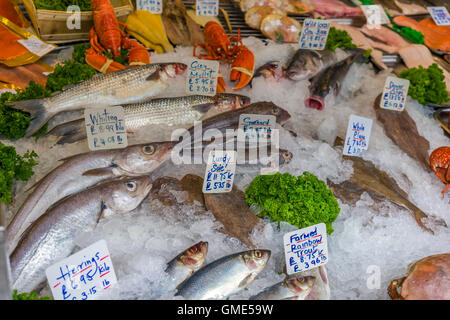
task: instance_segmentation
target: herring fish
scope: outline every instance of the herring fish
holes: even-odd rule
[[[54,263],[70,255],[75,248],[74,237],[83,231],[94,230],[100,218],[114,214],[119,214],[131,211],[137,207],[147,195],[151,187],[150,178],[146,176],[126,179],[118,179],[100,184],[63,199],[57,203],[36,221],[26,232],[15,249],[10,256],[11,270],[13,283],[12,287],[20,292],[37,290],[45,279],[45,270]]]
[[[169,156],[175,142],[157,142],[131,146],[121,149],[102,150],[80,154],[64,159],[62,164],[55,168],[39,181],[13,218],[7,228],[7,235],[9,252],[13,249],[23,231],[35,220],[47,210],[52,204],[66,196],[76,193],[105,179],[120,175],[133,176],[147,174],[159,167]]]
[[[256,278],[257,275],[263,270],[269,259],[271,252],[268,250],[260,250],[256,249],[233,254],[221,258],[203,267],[182,283],[179,285],[176,295],[191,300],[225,299],[231,295],[238,292],[243,289]]]
[[[319,51],[303,49],[298,49],[289,63],[286,72],[286,77],[292,80],[296,81],[307,80],[318,74],[318,73],[332,65],[338,62],[338,58],[336,54],[329,50],[325,50]]]
[[[212,97],[196,95],[170,98],[163,98],[153,99],[149,101],[133,104],[123,105],[126,129],[128,133],[133,133],[144,127],[149,125],[166,124],[170,126],[181,125],[189,125],[203,118],[210,111],[223,112],[231,110],[235,110],[248,105],[250,102],[250,98],[240,95],[223,93]],[[52,135],[63,136],[56,144],[70,143],[81,140],[86,138],[86,132],[84,118],[58,125],[48,133]]]
[[[164,63],[160,64],[152,64],[130,68],[107,74],[100,74],[95,76],[91,79],[80,83],[69,86],[64,90],[48,98],[11,102],[10,107],[30,113],[32,120],[24,136],[28,137],[32,135],[42,128],[47,121],[60,112],[76,110],[92,107],[110,106],[133,103],[148,100],[149,98],[159,94],[169,86],[168,80],[185,71],[187,66],[181,63]]]
[[[315,277],[309,276],[303,277],[298,277],[290,279],[286,278],[281,282],[275,284],[265,289],[261,292],[251,297],[250,296],[250,300],[304,300],[311,292],[315,282]]]

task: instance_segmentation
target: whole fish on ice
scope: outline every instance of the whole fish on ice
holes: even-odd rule
[[[319,51],[314,50],[298,49],[290,61],[286,70],[286,77],[290,79],[295,81],[306,80],[311,78],[316,75],[323,70],[336,63],[339,61],[336,53],[329,50],[325,50]]]
[[[315,281],[315,277],[309,276],[303,277],[298,277],[290,279],[288,278],[265,289],[261,292],[254,296],[250,297],[250,300],[304,300],[308,296],[312,289],[314,285]]]

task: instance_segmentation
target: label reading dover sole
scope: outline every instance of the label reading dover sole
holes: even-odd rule
[[[363,151],[368,149],[372,123],[371,119],[366,118],[354,115],[351,115],[348,124],[347,132],[343,152],[344,155],[353,156],[357,156]]]
[[[207,166],[204,178],[203,193],[220,193],[231,192],[234,180],[234,176],[236,167],[236,151],[213,150],[209,153]]]
[[[331,23],[330,21],[317,19],[305,19],[303,25],[301,35],[299,39],[300,48],[304,49],[323,50],[325,47]]]
[[[390,23],[390,21],[381,5],[362,5],[360,6],[363,12],[366,17],[367,25],[369,29],[374,28],[380,28],[380,25]]]
[[[162,14],[163,10],[162,1],[164,0],[136,0],[137,8],[137,10],[143,10],[148,11],[154,14]]]
[[[327,263],[328,262],[327,241],[326,224],[322,223],[284,234],[284,248],[287,273],[289,275],[318,267]]]
[[[386,80],[384,88],[380,102],[380,108],[387,109],[397,111],[403,111],[406,105],[406,100],[410,82],[409,80],[389,76]]]
[[[218,72],[219,68],[219,62],[214,60],[205,60],[193,59],[188,68],[186,83],[186,91],[188,95],[201,95],[214,96],[216,93]]]
[[[124,148],[128,145],[126,129],[125,127],[124,112],[122,106],[115,106],[111,107],[90,109],[85,109],[84,116],[85,114],[85,122],[89,148],[92,151],[106,149],[111,149]]]
[[[220,0],[196,0],[196,15],[211,16],[216,16],[218,15],[219,1]]]
[[[443,26],[450,25],[450,17],[447,8],[443,6],[439,7],[427,7],[427,9],[436,24],[437,25],[441,25]]]
[[[95,299],[112,287],[117,281],[117,280],[105,240],[100,240],[92,245],[57,263],[46,269],[46,274],[48,282],[55,300],[84,300]]]
[[[56,48],[55,46],[46,43],[34,36],[30,36],[28,39],[24,39],[18,40],[18,42],[34,54],[41,57],[48,53]]]
[[[238,136],[238,141],[246,141],[246,140],[254,142],[260,139],[271,139],[272,137],[273,128],[276,122],[276,116],[272,115],[248,114],[242,114],[239,119]]]

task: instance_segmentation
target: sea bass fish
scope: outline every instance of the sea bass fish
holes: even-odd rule
[[[131,211],[137,207],[147,195],[151,187],[149,176],[143,176],[129,179],[119,179],[98,185],[66,198],[57,203],[36,221],[27,231],[10,257],[11,269],[13,283],[12,287],[20,292],[36,290],[45,279],[45,270],[54,263],[70,255],[75,248],[74,239],[80,232],[94,230],[100,218],[110,214],[119,214]]]
[[[269,259],[271,252],[268,250],[250,250],[223,257],[203,267],[182,283],[178,288],[176,295],[181,296],[186,299],[193,300],[224,299],[235,293],[243,289],[256,278],[257,275],[263,270]]]
[[[163,63],[161,64],[152,64],[130,68],[107,74],[100,74],[95,76],[91,79],[68,87],[64,90],[48,98],[11,102],[11,107],[27,112],[31,114],[32,119],[25,135],[27,138],[37,132],[47,121],[60,112],[76,110],[92,107],[110,106],[133,103],[137,102],[144,101],[164,91],[169,85],[168,80],[185,71],[187,66],[181,63]]]
[[[208,242],[201,241],[192,246],[184,251],[178,255],[168,263],[165,272],[167,272],[172,279],[180,283],[189,277],[195,272],[201,268],[205,261],[206,256],[208,249]]]
[[[311,78],[316,75],[323,70],[334,64],[338,62],[338,58],[337,54],[329,50],[316,51],[314,50],[298,49],[290,61],[286,70],[286,77],[292,80],[297,81],[306,80]]]
[[[41,179],[22,205],[7,228],[8,248],[13,249],[22,232],[54,203],[65,196],[76,193],[105,179],[120,175],[133,176],[147,174],[159,167],[169,156],[175,142],[159,142],[130,146],[123,149],[100,150],[76,155],[63,160],[64,162]]]
[[[123,105],[125,121],[125,126],[128,133],[133,133],[144,127],[149,125],[166,124],[170,126],[181,125],[188,125],[202,119],[209,111],[222,112],[233,110],[249,105],[250,98],[240,95],[223,93],[212,97],[196,95],[170,98],[161,98],[134,104]],[[59,125],[50,131],[49,134],[63,137],[56,144],[70,143],[84,139],[86,139],[86,132],[84,118]]]
[[[249,301],[250,300],[304,300],[308,296],[312,289],[315,282],[315,277],[309,276],[299,277],[291,279],[287,278],[281,282],[275,284],[265,289],[261,292],[254,296],[250,297]]]

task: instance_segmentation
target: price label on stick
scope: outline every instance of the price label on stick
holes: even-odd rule
[[[361,152],[368,149],[369,142],[372,124],[372,119],[370,119],[354,115],[351,115],[349,120],[348,125],[343,152],[344,155],[353,156],[359,156]]]
[[[162,14],[163,10],[163,0],[136,0],[137,11],[138,10],[143,10],[148,11],[154,14]]]
[[[388,76],[386,80],[384,88],[380,102],[380,108],[387,109],[397,111],[403,111],[406,105],[406,100],[410,82],[409,80],[395,77]]]
[[[232,189],[234,178],[236,166],[236,151],[212,150],[209,154],[208,159],[207,166],[204,178],[203,193],[221,193],[230,192]]]
[[[111,149],[124,148],[128,145],[126,127],[125,129],[124,111],[121,106],[113,106],[115,107],[110,107],[90,109],[85,109],[84,116],[85,114],[85,122],[89,148],[92,151],[106,149]]]
[[[219,4],[219,0],[196,0],[196,15],[211,16],[217,16],[218,14]]]
[[[105,239],[101,240],[61,261],[53,265],[46,269],[46,273],[47,279],[55,300],[87,300],[96,299],[112,287],[117,281]]]
[[[219,62],[215,60],[205,60],[193,59],[191,63],[188,65],[188,69],[186,83],[186,91],[188,95],[203,95],[212,96],[216,95],[217,84],[217,80],[219,72]]]
[[[288,276],[290,275],[315,268],[325,264],[328,262],[327,240],[326,226],[323,222],[319,224],[287,233],[283,237],[286,267]]]
[[[448,11],[446,7],[442,6],[440,7],[427,7],[427,9],[436,24],[436,25],[440,25],[445,26],[450,25],[450,16]]]
[[[303,49],[321,50],[325,49],[327,39],[330,28],[331,22],[326,20],[316,19],[305,19],[303,25],[301,35],[299,39],[300,48]]]
[[[368,28],[380,28],[381,25],[390,23],[390,21],[381,5],[361,5],[361,8],[366,18]]]

